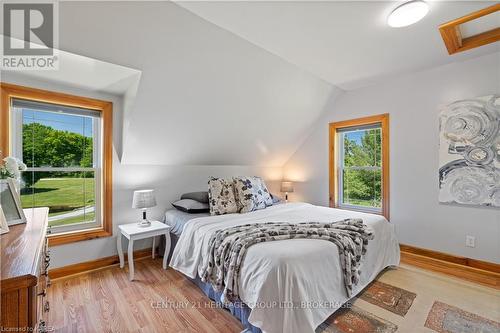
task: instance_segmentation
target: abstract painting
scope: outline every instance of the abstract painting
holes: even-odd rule
[[[495,207],[500,208],[500,95],[491,95],[467,100],[463,100],[452,103],[443,108],[440,114],[439,183],[439,201],[443,203]]]

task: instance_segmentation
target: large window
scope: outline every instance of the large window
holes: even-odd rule
[[[40,91],[26,88],[2,84],[2,92],[11,95],[6,101],[9,115],[10,140],[8,147],[10,154],[22,160],[29,167],[22,175],[21,201],[23,208],[49,207],[49,224],[52,234],[50,243],[55,244],[110,235],[111,189],[105,184],[110,184],[110,161],[109,154],[111,133],[108,133],[112,103],[53,93],[40,99]]]
[[[330,198],[331,206],[341,208],[382,214],[389,218],[388,161],[388,115],[381,115],[330,124],[330,148],[331,152],[330,161]]]
[[[15,143],[12,147],[12,154],[23,161],[28,167],[27,171],[22,174],[22,181],[21,200],[23,208],[42,207],[49,207],[49,226],[54,227],[54,232],[59,232],[99,226],[101,219],[101,202],[100,197],[101,171],[100,158],[102,151],[100,136],[101,128],[100,113],[92,110],[59,106],[55,104],[42,103],[19,99],[13,99],[11,105],[13,132],[16,137]]]

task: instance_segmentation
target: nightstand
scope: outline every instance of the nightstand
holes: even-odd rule
[[[125,236],[129,240],[128,249],[128,259],[130,278],[131,282],[134,278],[133,244],[136,239],[137,240],[153,237],[152,258],[155,259],[155,253],[156,237],[158,236],[165,235],[166,239],[166,243],[163,260],[163,269],[167,269],[167,259],[170,249],[170,226],[167,225],[158,221],[151,221],[151,225],[147,227],[140,227],[135,223],[125,224],[119,225],[120,233],[117,237],[117,248],[120,261],[120,268],[124,268],[124,258],[122,246],[122,236]]]

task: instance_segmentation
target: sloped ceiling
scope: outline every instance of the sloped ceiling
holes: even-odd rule
[[[297,148],[332,94],[339,90],[326,82],[266,51],[170,2],[60,2],[60,48],[67,51],[141,70],[141,80],[131,112],[125,115],[122,162],[129,164],[169,165],[248,165],[281,166]]]
[[[345,90],[354,89],[389,77],[463,60],[498,51],[500,47],[498,43],[455,55],[449,56],[438,31],[438,25],[478,10],[493,5],[494,1],[429,1],[430,13],[421,21],[408,27],[393,29],[386,24],[387,15],[403,1],[223,1],[219,2],[207,1],[179,1],[178,4],[205,19],[234,33]]]
[[[92,58],[87,57],[64,51],[58,50],[57,56],[58,60],[57,70],[48,70],[2,71],[2,76],[4,75],[10,79],[21,78],[34,79],[42,81],[48,81],[66,87],[72,87],[88,91],[101,92],[109,94],[121,96],[126,95],[129,90],[134,84],[140,80],[141,71]],[[0,44],[7,38],[12,45],[24,43],[23,40],[0,35]]]
[[[237,2],[175,3],[163,1],[133,2],[79,2],[69,1],[59,3],[59,45],[62,50],[141,71],[139,84],[134,86],[134,93],[125,98],[125,109],[121,163],[155,165],[241,165],[282,166],[299,146],[329,102],[341,93],[338,85],[345,89],[367,84],[371,80],[472,57],[498,49],[498,45],[491,45],[453,57],[448,56],[437,32],[437,24],[487,5],[483,2],[433,3],[430,15],[417,25],[402,29],[389,29],[385,24],[385,17],[395,4],[384,2]]]

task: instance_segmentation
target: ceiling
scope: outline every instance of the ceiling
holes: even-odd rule
[[[4,71],[3,74],[7,73],[42,80],[50,81],[65,86],[73,87],[90,91],[101,92],[116,95],[124,95],[128,93],[130,88],[140,79],[141,72],[137,70],[87,57],[64,51],[58,49],[57,54],[58,61],[57,66],[57,70],[40,70],[18,71]],[[0,34],[0,44],[7,37],[10,41],[11,45],[19,45],[25,42],[19,39],[4,36]]]
[[[140,70],[140,83],[130,111],[125,113],[124,120],[122,162],[128,164],[166,165],[243,165],[282,166],[303,141],[328,102],[338,89],[304,70],[274,55],[170,2],[70,2],[59,4],[59,47],[66,51]],[[109,17],[120,17],[114,21]]]
[[[487,5],[483,2],[433,3],[429,17],[409,28],[391,29],[385,23],[386,16],[396,4],[385,2],[193,2],[174,3],[169,1],[132,2],[104,1],[65,1],[59,3],[59,48],[68,54],[79,55],[61,60],[61,71],[57,73],[32,73],[40,78],[92,90],[119,93],[125,91],[122,147],[117,147],[122,163],[142,165],[238,165],[283,166],[310,133],[320,116],[343,91],[337,87],[352,89],[392,76],[469,58],[498,50],[498,43],[449,57],[437,31],[438,24]]]
[[[489,1],[428,1],[430,5],[430,12],[424,19],[413,25],[402,28],[390,28],[386,23],[387,15],[402,2],[372,1],[223,1],[219,2],[207,1],[180,1],[176,3],[207,20],[249,41],[331,83],[345,90],[353,89],[395,76],[437,66],[456,61],[460,61],[500,50],[499,44],[486,46],[449,57],[438,30],[439,25],[474,11],[490,6],[496,2]],[[485,26],[491,23],[484,21]]]

